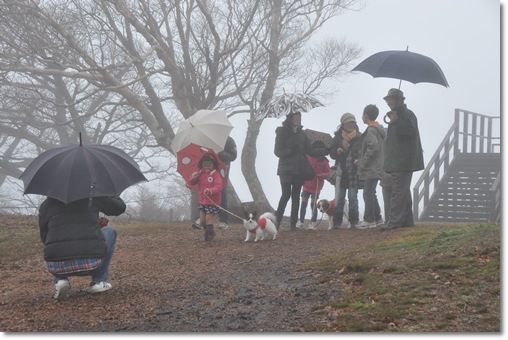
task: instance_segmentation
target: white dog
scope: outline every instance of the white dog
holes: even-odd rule
[[[245,242],[249,241],[251,235],[255,235],[254,241],[263,240],[270,234],[272,234],[274,240],[277,236],[276,219],[274,214],[268,212],[263,214],[257,218],[257,212],[252,213],[246,213],[246,218],[242,221],[247,231]]]
[[[333,219],[335,203],[335,199],[330,201],[325,199],[322,199],[318,201],[317,206],[318,211],[322,213],[327,215],[329,220],[329,225],[328,230],[331,230],[333,227]],[[345,199],[344,209],[344,213],[343,217],[345,220],[349,220],[348,212],[349,208],[347,199],[346,201]]]

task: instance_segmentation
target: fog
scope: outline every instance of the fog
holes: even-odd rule
[[[377,0],[368,2],[364,10],[359,12],[349,12],[328,23],[316,38],[317,40],[329,36],[345,37],[347,41],[357,43],[363,50],[363,55],[355,65],[374,53],[386,50],[408,50],[431,57],[439,64],[445,75],[450,87],[426,83],[413,84],[403,80],[400,89],[405,93],[407,107],[417,114],[426,165],[453,122],[456,108],[492,116],[500,116],[500,3],[493,0],[432,0],[428,1],[414,0]],[[303,114],[302,123],[304,127],[333,134],[343,113],[349,112],[355,115],[362,132],[365,128],[361,120],[361,113],[366,104],[376,104],[380,110],[380,116],[389,110],[383,99],[389,88],[400,86],[398,79],[374,78],[366,73],[354,72],[346,79],[337,82],[337,91],[333,97],[324,99],[325,106]],[[276,174],[277,160],[273,153],[274,132],[283,120],[265,119],[258,140],[258,156],[256,165],[259,177],[272,207],[276,207],[280,196],[279,178]],[[233,163],[230,177],[242,201],[252,200],[242,175],[239,160]],[[239,150],[243,147],[247,116],[237,115],[230,119],[234,127],[230,135],[236,140]],[[326,182],[321,195],[322,198],[333,198],[333,187]],[[360,191],[359,195],[360,213],[364,210]],[[413,184],[417,181],[422,171],[413,175]],[[500,128],[498,124],[495,133],[499,136]],[[378,198],[382,204],[382,196],[379,190]],[[288,204],[286,214],[290,213]]]

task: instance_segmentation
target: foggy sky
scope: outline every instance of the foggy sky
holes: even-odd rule
[[[417,114],[424,153],[425,165],[434,154],[446,133],[452,125],[456,108],[492,116],[500,116],[500,6],[497,0],[370,0],[363,11],[343,14],[327,24],[317,38],[329,36],[345,37],[348,42],[357,42],[364,52],[354,66],[372,54],[386,50],[405,50],[408,46],[410,51],[429,56],[439,64],[451,86],[447,88],[440,85],[423,83],[413,84],[402,80],[401,90],[405,93],[407,107]],[[323,101],[326,106],[303,114],[302,121],[303,128],[309,128],[333,134],[342,113],[349,112],[355,115],[362,132],[365,128],[361,120],[361,113],[366,104],[377,104],[381,116],[389,110],[383,99],[389,88],[399,86],[399,80],[384,78],[374,78],[366,73],[354,72],[338,83],[336,95]],[[273,153],[274,131],[283,121],[271,118],[264,121],[258,140],[258,156],[256,165],[259,177],[272,207],[276,207],[280,196],[279,178],[276,174],[277,160]],[[239,158],[232,166],[230,177],[242,201],[251,201],[251,197],[242,175]],[[230,135],[236,140],[240,151],[243,145],[247,116],[238,115],[230,120],[235,127]],[[326,183],[321,198],[333,198],[333,187]],[[413,175],[413,184],[418,180],[422,172],[418,171]],[[360,191],[359,198],[361,214],[363,209],[363,201]],[[378,190],[378,199],[383,198]],[[289,214],[289,203],[285,214]]]

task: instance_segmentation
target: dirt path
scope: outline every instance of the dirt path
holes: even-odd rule
[[[349,230],[327,231],[323,222],[317,231],[290,232],[283,228],[276,240],[243,243],[246,234],[242,225],[233,225],[226,231],[219,230],[212,245],[204,244],[202,232],[191,229],[188,224],[173,224],[144,233],[142,224],[133,232],[123,233],[120,227],[116,252],[111,268],[110,281],[114,286],[112,290],[99,295],[91,295],[84,291],[90,278],[71,277],[72,290],[69,298],[61,301],[53,301],[51,278],[44,266],[41,256],[34,256],[18,261],[1,264],[2,277],[0,303],[0,332],[35,331],[39,332],[60,331],[181,332],[276,332],[299,331],[306,322],[324,322],[323,317],[312,313],[312,307],[327,302],[341,294],[339,288],[319,283],[319,278],[309,270],[303,270],[298,266],[326,254],[350,250],[390,237],[390,233],[383,233],[376,230]]]

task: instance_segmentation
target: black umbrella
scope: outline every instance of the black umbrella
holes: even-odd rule
[[[426,56],[414,52],[397,50],[395,51],[386,51],[375,53],[356,66],[352,71],[361,71],[370,74],[375,78],[380,77],[392,78],[401,80],[405,80],[415,84],[423,82],[439,84],[449,88],[448,83],[439,65],[432,59]]]
[[[25,170],[20,177],[24,184],[24,194],[39,194],[54,198],[65,203],[72,202],[81,199],[102,196],[109,196],[120,195],[127,187],[142,181],[147,181],[134,160],[122,150],[112,146],[92,144],[82,145],[81,140],[79,145],[67,145],[46,151],[34,159]]]

